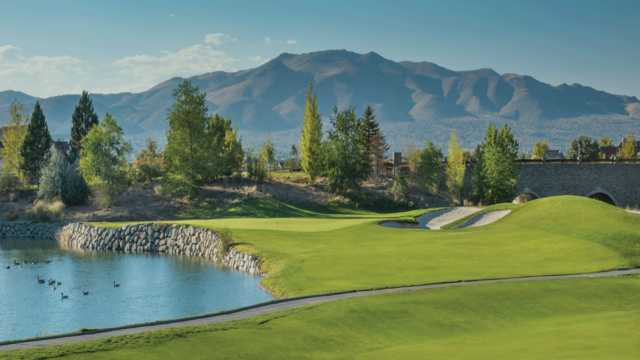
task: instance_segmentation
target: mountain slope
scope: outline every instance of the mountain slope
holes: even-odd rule
[[[383,128],[388,129],[397,150],[414,138],[417,142],[429,137],[439,143],[446,141],[446,135],[453,127],[460,130],[465,145],[470,148],[482,138],[482,128],[490,121],[511,123],[525,145],[542,136],[562,142],[576,135],[571,124],[580,123],[579,128],[583,133],[601,135],[603,123],[611,125],[607,134],[617,137],[629,130],[636,130],[640,112],[640,102],[636,97],[615,95],[577,84],[552,86],[525,75],[507,74],[501,75],[490,69],[454,71],[429,62],[395,62],[373,52],[362,54],[341,50],[329,50],[298,55],[285,53],[256,68],[232,73],[214,72],[189,78],[206,93],[210,110],[230,117],[249,141],[268,133],[284,137],[285,141],[294,142],[301,121],[306,87],[312,81],[319,98],[320,111],[329,116],[333,107],[345,108],[352,105],[360,112],[368,103],[374,106]],[[166,116],[173,101],[172,92],[181,79],[173,78],[141,93],[93,94],[94,105],[100,116],[109,111],[119,119],[128,135],[135,139],[151,135],[161,137],[166,128]],[[66,137],[74,105],[78,98],[77,94],[40,99],[55,137]],[[26,94],[13,91],[0,92],[0,114],[6,114],[11,101],[17,99],[29,109],[37,99]],[[416,129],[423,129],[424,135],[415,134]]]

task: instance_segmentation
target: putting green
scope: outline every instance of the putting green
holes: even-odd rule
[[[416,216],[419,212],[318,217],[280,218],[231,218],[183,221],[178,222],[220,230],[229,228],[240,249],[257,254],[264,260],[263,269],[267,274],[262,283],[277,296],[291,296],[342,290],[402,285],[463,279],[585,272],[640,265],[640,216],[592,199],[570,196],[541,199],[513,208],[512,214],[493,224],[476,228],[435,231],[381,227],[378,223],[381,219]],[[122,223],[110,223],[109,226],[118,226]]]

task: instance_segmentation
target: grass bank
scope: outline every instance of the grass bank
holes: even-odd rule
[[[636,359],[640,357],[640,334],[637,327],[640,320],[640,276],[610,279],[580,279],[525,283],[496,284],[457,288],[439,289],[345,300],[266,315],[246,320],[215,325],[166,330],[72,345],[0,354],[0,357],[32,359],[63,356],[67,359],[313,359],[536,359],[544,358],[563,359]]]
[[[331,214],[312,213],[308,217],[256,218],[228,218],[204,220],[186,220],[177,222],[219,230],[229,229],[241,250],[257,254],[264,260],[263,269],[267,274],[262,283],[277,296],[294,296],[332,291],[475,278],[506,277],[510,276],[586,272],[620,267],[640,265],[640,217],[598,201],[574,196],[562,196],[537,200],[515,208],[509,216],[495,223],[482,227],[441,231],[428,231],[420,229],[401,229],[382,227],[377,224],[381,219],[408,218],[418,215],[420,211],[384,214],[369,213]],[[123,223],[107,223],[100,226],[121,226]]]

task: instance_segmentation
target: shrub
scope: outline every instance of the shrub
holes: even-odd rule
[[[35,202],[32,208],[27,210],[27,216],[32,219],[38,221],[59,221],[63,219],[65,205],[62,202],[58,200],[51,202],[39,200]]]
[[[46,165],[42,171],[38,192],[38,198],[42,200],[46,200],[50,201],[60,199],[68,206],[79,205],[85,203],[88,197],[89,191],[86,183],[78,170],[77,162],[72,164],[68,162],[64,155],[54,147],[52,147],[49,158]]]
[[[44,167],[41,172],[41,177],[40,177],[38,193],[37,195],[39,199],[48,200],[52,200],[60,197],[64,173],[65,168],[67,164],[65,157],[56,147],[52,146],[50,149],[48,158]]]
[[[409,189],[406,179],[399,174],[395,176],[394,181],[390,189],[390,193],[395,202],[406,202],[408,197],[408,193]]]
[[[136,159],[132,163],[130,169],[130,177],[132,181],[141,182],[149,182],[156,178],[161,177],[164,173],[164,161],[163,154],[158,151],[157,144],[154,140],[148,139],[146,148],[145,148],[139,152]]]
[[[60,195],[63,202],[69,206],[80,205],[85,203],[89,195],[89,189],[87,184],[79,172],[78,169],[77,163],[71,164],[67,163],[63,170],[63,180],[61,184]]]
[[[11,172],[7,171],[2,171],[0,174],[0,194],[7,195],[14,197],[20,188],[21,183],[19,178]]]

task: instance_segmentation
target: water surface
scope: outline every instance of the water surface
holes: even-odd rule
[[[190,316],[231,309],[269,300],[271,296],[259,286],[259,278],[242,273],[224,270],[205,261],[181,257],[100,253],[81,253],[60,250],[55,243],[43,241],[16,241],[0,240],[0,341],[19,339],[76,331],[85,328],[100,328]],[[59,286],[38,283],[37,277],[47,280],[55,279]],[[69,297],[63,300],[61,293]],[[88,291],[89,295],[83,295],[83,291]],[[114,288],[114,281],[120,286]]]

